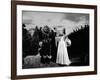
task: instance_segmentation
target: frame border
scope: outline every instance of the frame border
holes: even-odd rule
[[[11,1],[11,78],[12,80],[21,79],[37,78],[40,78],[53,77],[69,76],[85,75],[90,75],[90,74],[92,75],[97,74],[97,6],[95,5],[87,5],[73,4],[57,3],[41,2],[25,1],[18,1],[14,0],[16,1]],[[83,9],[81,8],[86,9],[94,9],[94,55],[95,53],[94,58],[94,71],[79,72],[65,73],[58,73],[46,74],[26,75],[22,75],[18,76],[17,73],[17,55],[16,57],[17,53],[17,30],[16,25],[17,25],[16,21],[18,20],[16,20],[17,16],[16,18],[17,8],[16,9],[17,5],[29,5],[42,6],[57,7],[61,7],[65,8],[63,7],[67,8],[65,7],[70,8],[79,8]]]

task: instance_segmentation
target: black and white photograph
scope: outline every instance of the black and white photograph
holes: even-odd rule
[[[34,68],[38,68],[53,67],[78,66],[89,66],[89,28],[90,30],[89,17],[91,15],[84,13],[73,13],[55,12],[31,11],[23,10],[22,13],[22,65],[23,63],[22,67],[23,69]]]
[[[12,39],[12,55],[11,59],[12,63],[12,77],[17,79],[36,78],[53,77],[66,76],[83,75],[96,74],[97,72],[97,60],[96,62],[97,56],[97,24],[96,18],[97,19],[96,13],[97,15],[97,10],[96,6],[91,5],[78,5],[70,4],[50,3],[34,2],[30,2],[16,1],[18,2],[13,2],[12,6]]]

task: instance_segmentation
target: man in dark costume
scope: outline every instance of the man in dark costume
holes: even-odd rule
[[[50,30],[48,26],[43,26],[45,27],[41,30],[42,32],[42,38],[41,42],[42,44],[40,52],[41,58],[41,63],[45,63],[49,64],[50,62],[51,56],[52,58],[51,53],[51,43],[50,45],[51,41],[50,34]]]

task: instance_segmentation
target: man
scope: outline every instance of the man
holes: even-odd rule
[[[44,26],[44,28],[42,28],[41,32],[42,30],[42,39],[39,44],[42,45],[40,51],[41,59],[41,63],[43,63],[46,64],[44,63],[49,64],[50,62],[51,57],[52,59],[51,52],[51,43],[50,45],[51,41],[50,34],[50,30],[48,26]]]

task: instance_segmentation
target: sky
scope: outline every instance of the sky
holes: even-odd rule
[[[35,26],[42,27],[46,25],[47,25],[52,28],[54,27],[63,28],[63,27],[66,28],[67,33],[73,32],[72,31],[77,29],[82,27],[81,26],[82,24],[83,28],[85,24],[88,24],[89,26],[89,14],[75,13],[68,13],[54,12],[41,12],[37,11],[39,12],[31,11],[23,11],[22,14],[22,23],[27,24],[27,28],[29,29],[35,27]]]

